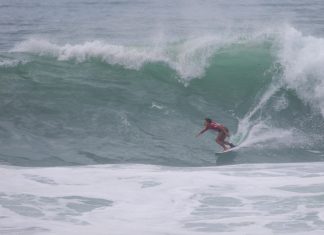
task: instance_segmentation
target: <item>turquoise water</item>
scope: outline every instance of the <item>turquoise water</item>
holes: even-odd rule
[[[108,228],[113,229],[124,226],[120,221],[131,221],[139,226],[140,234],[203,234],[207,232],[227,232],[242,234],[235,228],[244,227],[246,234],[255,234],[262,227],[262,234],[297,232],[308,234],[322,234],[324,217],[315,207],[322,208],[323,189],[322,185],[324,116],[324,22],[322,1],[234,1],[104,1],[97,0],[15,1],[3,0],[0,4],[0,161],[3,173],[0,196],[0,233],[47,234],[70,234],[83,232],[78,226],[94,229],[101,235]],[[127,206],[118,207],[117,198],[121,195],[121,204],[128,202],[121,194],[142,185],[129,206],[142,206],[140,198],[147,197],[145,189],[153,187],[152,195],[156,197],[166,192],[166,201],[150,203],[157,208],[153,229],[147,229],[147,224],[139,214],[133,217],[125,216]],[[203,127],[204,117],[209,117],[227,126],[231,133],[231,141],[241,144],[239,150],[217,158],[213,154],[221,149],[215,142],[215,133],[207,133],[199,138],[194,137]],[[55,189],[57,184],[64,189],[76,168],[79,175],[85,174],[94,175],[98,187],[111,176],[118,175],[110,184],[112,190],[96,191],[92,182],[86,182],[87,188],[94,195],[89,195],[79,186],[69,188],[69,193],[63,194]],[[259,174],[267,175],[268,185],[256,184],[263,192],[269,191],[269,197],[263,194],[239,196],[246,190],[230,179],[233,174],[237,180],[245,165],[254,174],[246,174],[246,188]],[[173,196],[180,206],[177,211],[189,207],[186,215],[179,215],[175,228],[167,221],[168,227],[178,229],[173,233],[166,229],[162,218],[171,216],[167,213],[163,214],[163,206],[172,207]],[[107,228],[103,222],[80,217],[87,213],[98,217],[98,208],[105,208],[103,215],[108,216],[113,209],[117,216]],[[258,217],[263,203],[268,203],[269,216],[253,225],[251,220],[245,220],[245,209],[249,215]],[[211,177],[215,174],[220,176],[215,186],[211,181],[202,188],[191,182],[194,178]],[[296,204],[287,205],[287,189],[301,189],[291,197],[307,210],[306,216]],[[171,180],[184,172],[177,186],[169,185]],[[226,195],[220,198],[226,205],[222,208],[215,201],[222,192]],[[130,234],[134,228],[130,225],[117,234]],[[155,170],[160,174],[175,171],[169,178],[154,175]],[[225,211],[223,217],[212,217],[217,209]],[[304,196],[317,185],[319,189],[310,197]],[[272,211],[270,207],[276,203],[285,209]],[[232,207],[238,208],[236,212],[241,222],[236,222]],[[66,231],[58,230],[62,223],[69,223]],[[20,192],[11,185],[20,185],[26,193]],[[197,190],[197,194],[185,193],[186,189]],[[51,209],[63,212],[50,216]],[[300,173],[288,174],[296,167]],[[45,184],[48,191],[44,193],[41,186]],[[292,179],[303,182],[296,186]],[[305,177],[315,179],[304,182]],[[19,207],[11,206],[18,201]],[[30,226],[30,222],[41,225]],[[181,205],[182,197],[187,200]],[[125,181],[129,176],[132,182]],[[83,184],[78,180],[75,185]]]

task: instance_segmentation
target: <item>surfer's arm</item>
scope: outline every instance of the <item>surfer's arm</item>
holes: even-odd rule
[[[210,128],[207,127],[205,128],[196,135],[197,138],[199,136],[205,132]]]

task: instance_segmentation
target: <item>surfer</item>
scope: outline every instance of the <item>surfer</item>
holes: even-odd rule
[[[228,137],[230,136],[228,128],[223,125],[218,123],[214,121],[209,118],[205,118],[205,122],[204,124],[205,128],[201,131],[198,133],[196,137],[198,137],[206,131],[209,130],[213,130],[218,132],[218,135],[216,139],[216,143],[223,147],[224,151],[228,150],[228,145],[231,148],[235,147],[235,145],[227,141],[225,141],[226,137]]]

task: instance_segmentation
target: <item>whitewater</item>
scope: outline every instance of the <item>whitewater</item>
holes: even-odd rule
[[[1,172],[6,178],[0,178],[1,186],[6,188],[6,192],[0,194],[1,216],[1,234],[211,234],[291,234],[321,234],[324,228],[323,199],[323,164],[311,164],[306,165],[302,164],[262,165],[250,165],[230,166],[219,168],[210,167],[196,168],[176,168],[140,165],[114,165],[61,168],[45,168],[41,169],[2,167]]]
[[[220,234],[243,235],[276,234],[321,235],[324,229],[324,146],[324,32],[323,1],[279,1],[252,0],[244,1],[161,1],[47,0],[16,1],[2,0],[0,6],[0,234],[108,234],[117,235],[140,234],[148,235],[185,234]],[[231,133],[230,140],[241,145],[238,150],[222,156],[214,156],[220,149],[215,142],[215,134],[207,133],[199,138],[194,137],[202,128],[205,117],[212,118],[228,127]]]

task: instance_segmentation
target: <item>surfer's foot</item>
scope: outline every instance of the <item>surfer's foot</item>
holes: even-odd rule
[[[231,148],[237,147],[233,144],[231,143],[229,144]]]

